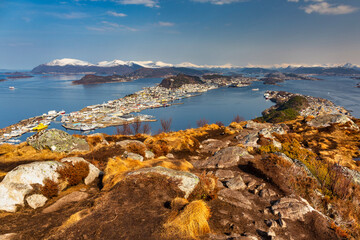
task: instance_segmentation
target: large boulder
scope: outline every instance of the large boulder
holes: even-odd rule
[[[310,126],[317,127],[327,127],[331,125],[336,123],[341,124],[349,124],[351,129],[358,130],[359,130],[359,127],[347,116],[340,114],[329,114],[325,115],[322,115],[317,117],[313,119],[306,123]]]
[[[4,179],[0,184],[0,210],[11,212],[15,212],[18,206],[24,206],[25,199],[31,208],[35,208],[42,207],[47,201],[46,197],[36,192],[36,188],[44,185],[44,180],[49,179],[55,182],[59,187],[62,190],[67,187],[67,183],[59,178],[60,175],[57,169],[66,166],[65,162],[69,162],[86,161],[81,158],[67,158],[62,160],[62,162],[53,161],[37,162],[21,165],[8,172]],[[85,184],[91,184],[99,174],[100,171],[94,166],[88,163],[89,165],[89,173],[85,180]]]
[[[127,176],[131,176],[141,174],[155,173],[156,174],[164,175],[171,178],[171,179],[179,182],[178,185],[179,189],[185,193],[185,198],[187,198],[192,192],[195,188],[199,182],[199,178],[196,175],[189,172],[179,171],[159,166],[155,167],[149,168],[145,168],[141,169],[128,173]]]
[[[201,168],[226,168],[234,166],[237,166],[242,159],[251,159],[253,158],[252,154],[251,156],[246,149],[239,147],[235,146],[219,150],[214,156],[210,157],[206,160],[201,161],[196,164],[196,167]]]
[[[201,144],[201,147],[200,152],[205,153],[209,153],[213,155],[213,154],[221,149],[226,147],[229,145],[230,141],[224,141],[213,139],[206,139],[208,140],[204,140]]]
[[[24,199],[25,195],[29,194],[33,189],[33,184],[43,185],[43,181],[46,179],[50,179],[56,182],[58,181],[59,173],[56,171],[58,167],[62,166],[63,164],[59,162],[53,161],[48,161],[44,162],[36,162],[19,166],[14,169],[8,173],[0,184],[0,210],[11,212],[15,212],[17,209],[17,205],[24,206]]]
[[[272,212],[276,215],[281,215],[281,218],[288,219],[295,221],[297,220],[304,221],[304,216],[308,213],[314,211],[314,210],[309,204],[306,200],[299,197],[296,198],[295,196],[288,196],[290,197],[286,197],[282,198],[274,203],[271,207]]]
[[[64,152],[83,151],[87,151],[90,149],[88,143],[83,139],[75,137],[63,131],[56,129],[52,129],[48,130],[44,130],[28,138],[27,139],[27,143],[33,147],[38,150],[45,149],[50,149],[55,152]]]

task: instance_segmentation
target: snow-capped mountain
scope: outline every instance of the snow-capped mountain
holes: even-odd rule
[[[142,67],[151,68],[173,67],[175,66],[172,64],[159,61],[153,62],[155,61],[125,61],[116,59],[111,61],[103,61],[96,63],[98,64],[93,64],[88,62],[76,59],[64,58],[62,59],[56,59],[52,61],[45,64],[43,65],[50,66],[68,66],[66,65],[73,66],[90,66],[105,67],[126,66],[124,65],[132,67],[134,64],[138,65]]]
[[[68,65],[75,66],[92,66],[94,65],[88,62],[76,59],[66,58],[62,58],[64,59],[56,59],[50,62],[45,64],[45,65],[50,66],[64,66]]]
[[[271,65],[255,65],[249,64],[246,66],[236,66],[229,63],[224,65],[199,65],[189,62],[185,62],[178,64],[173,64],[160,61],[125,61],[116,59],[111,61],[102,61],[95,64],[89,62],[76,59],[66,58],[61,59],[56,59],[45,64],[40,65],[32,70],[33,73],[86,73],[109,74],[129,74],[141,68],[153,69],[178,68],[182,68],[200,70],[206,70],[216,72],[245,72],[243,73],[261,71],[265,69],[273,71],[288,72],[310,74],[320,74],[325,73],[329,74],[333,73],[352,74],[357,74],[360,70],[360,65],[350,64],[352,63],[332,64],[315,64],[311,65],[307,64],[289,64],[287,63]]]

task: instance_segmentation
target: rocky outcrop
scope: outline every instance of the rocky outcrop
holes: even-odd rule
[[[90,149],[88,143],[83,139],[78,138],[71,135],[63,131],[56,129],[51,129],[49,130],[45,130],[38,133],[32,136],[27,139],[27,143],[33,147],[38,150],[45,149],[50,149],[56,152],[64,152],[83,151],[87,151]]]
[[[60,175],[58,169],[65,166],[64,162],[69,162],[86,161],[81,158],[67,158],[62,160],[62,162],[53,161],[37,162],[21,165],[17,167],[8,173],[0,184],[0,210],[11,212],[15,212],[17,210],[17,206],[24,206],[25,201],[33,208],[38,208],[44,205],[47,199],[46,197],[36,192],[39,187],[44,186],[44,180],[48,179],[58,184],[60,191],[67,187],[67,183],[60,179]],[[86,184],[92,183],[99,174],[99,170],[91,164],[89,164],[89,173],[85,180]]]
[[[182,171],[178,171],[166,168],[159,166],[156,167],[139,169],[139,170],[128,173],[127,176],[131,176],[141,174],[150,174],[148,173],[164,175],[170,178],[175,181],[179,181],[178,188],[185,193],[185,198],[187,198],[192,192],[195,188],[199,182],[199,178],[194,174],[187,172]]]
[[[308,213],[314,211],[314,210],[309,204],[307,201],[301,198],[297,198],[294,196],[288,196],[290,197],[286,197],[282,198],[274,203],[271,207],[271,209],[275,215],[279,215],[283,218],[288,219],[295,221],[297,220],[304,221],[304,216]]]
[[[331,125],[336,123],[339,124],[349,124],[349,128],[356,130],[359,130],[359,127],[347,116],[340,114],[329,114],[325,115],[319,116],[313,119],[306,123],[310,126],[318,128],[321,127],[327,127]]]
[[[183,85],[188,84],[204,84],[204,83],[199,77],[186,75],[184,74],[180,74],[176,76],[163,79],[159,86],[166,88],[179,88]]]
[[[195,165],[199,168],[220,168],[218,169],[236,166],[239,164],[241,160],[244,160],[253,158],[254,157],[250,154],[249,154],[247,150],[243,148],[235,146],[236,147],[230,147],[223,149],[219,151],[213,156],[207,159],[199,162]]]

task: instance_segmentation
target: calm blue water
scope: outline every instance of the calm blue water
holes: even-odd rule
[[[263,93],[267,90],[280,90],[294,92],[326,98],[352,111],[354,116],[360,117],[359,93],[360,89],[353,87],[360,81],[349,78],[341,77],[322,77],[323,81],[287,81],[280,86],[264,85],[260,82],[256,82],[251,86],[243,88],[222,88],[210,91],[199,96],[182,100],[184,104],[163,108],[145,110],[141,113],[153,115],[159,120],[172,118],[172,130],[178,130],[196,126],[196,120],[205,119],[212,123],[220,121],[228,125],[237,113],[248,120],[261,115],[262,111],[273,104],[264,100]],[[68,112],[75,111],[87,106],[122,97],[140,90],[146,86],[151,86],[161,81],[161,79],[141,79],[126,83],[116,83],[97,85],[78,86],[71,85],[71,81],[79,79],[84,75],[38,75],[33,78],[12,80],[0,83],[0,128],[13,124],[23,119],[42,114],[50,110],[64,110]],[[99,130],[94,131],[112,134],[117,130],[113,127]],[[160,122],[150,123],[153,134],[160,128]],[[50,127],[64,130],[59,123],[52,123]],[[9,86],[14,86],[16,90],[9,90]],[[25,139],[31,134],[27,134],[20,138]],[[259,88],[259,91],[251,91],[252,88]],[[75,133],[73,130],[68,133]]]

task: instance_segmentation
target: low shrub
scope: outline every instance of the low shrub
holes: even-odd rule
[[[59,184],[54,181],[48,178],[45,178],[43,182],[43,186],[40,187],[40,193],[46,197],[50,199],[50,198],[55,197],[58,195],[59,191]]]
[[[145,155],[146,147],[140,144],[136,143],[131,143],[127,145],[127,148],[126,146],[127,151],[138,154],[144,157],[145,157]]]
[[[57,172],[59,173],[61,181],[62,180],[67,181],[70,186],[74,186],[82,182],[88,176],[89,172],[89,167],[88,163],[81,161],[77,162],[74,163],[74,164],[66,162],[64,167],[58,168]]]
[[[196,187],[189,197],[189,199],[193,200],[196,199],[200,199],[208,201],[216,198],[218,190],[217,185],[217,179],[213,174],[209,173],[207,173],[204,171],[199,177],[200,180]]]

